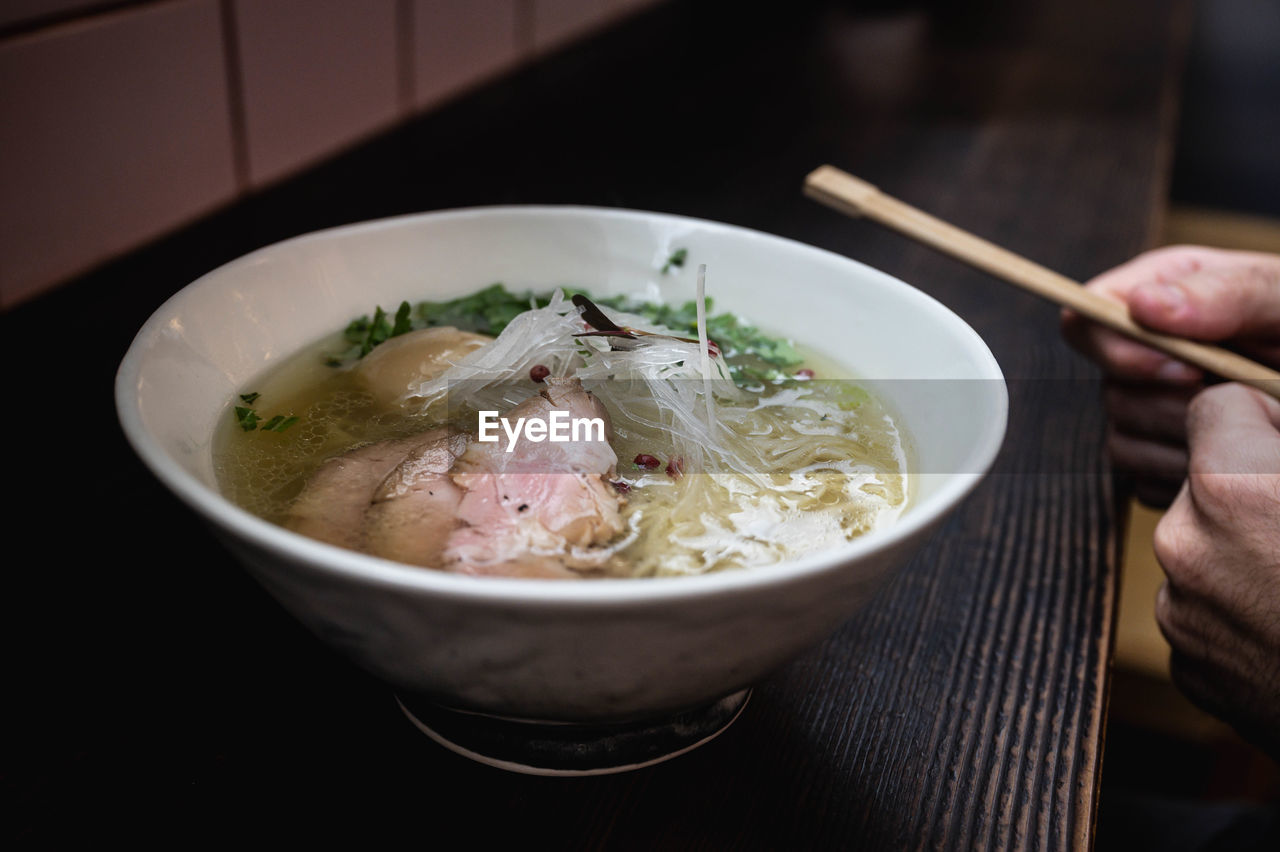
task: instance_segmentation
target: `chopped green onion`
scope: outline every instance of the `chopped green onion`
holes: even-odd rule
[[[395,337],[407,333],[412,330],[411,311],[411,304],[407,301],[402,301],[395,316],[394,325],[389,336]]]
[[[299,420],[299,416],[289,415],[277,415],[264,422],[253,408],[242,406],[234,406],[234,412],[238,425],[246,432],[258,429],[262,431],[283,432]],[[255,393],[240,395],[241,399],[247,402],[251,402],[259,398],[261,394]]]
[[[379,306],[371,320],[367,315],[351,320],[343,334],[350,347],[346,352],[328,353],[323,360],[330,366],[339,367],[353,363],[386,339],[419,328],[451,326],[464,331],[498,336],[515,317],[533,307],[545,307],[552,293],[512,292],[499,282],[469,295],[439,302],[423,301],[412,306],[402,301],[392,322]],[[707,299],[707,333],[716,344],[736,384],[778,383],[794,380],[791,369],[803,361],[789,340],[767,336],[730,313],[711,315],[712,299]],[[697,308],[692,300],[677,306],[637,301],[625,296],[593,297],[586,290],[564,287],[566,295],[583,294],[599,306],[638,314],[658,325],[693,337],[697,331]],[[673,251],[663,271],[686,264],[687,248]]]
[[[256,413],[253,409],[247,407],[235,406],[235,415],[238,423],[244,431],[253,431],[257,426],[259,419]]]
[[[686,248],[678,248],[671,254],[661,270],[662,274],[668,274],[673,267],[680,268],[684,266],[688,253]]]
[[[266,422],[261,428],[262,431],[283,432],[299,420],[298,416],[292,416],[276,415]]]
[[[386,312],[378,305],[372,321],[369,325],[367,334],[361,345],[360,357],[364,357],[375,347],[386,340],[391,335],[392,327],[387,320]]]

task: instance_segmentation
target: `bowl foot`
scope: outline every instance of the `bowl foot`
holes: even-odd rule
[[[455,710],[418,696],[397,693],[398,704],[411,722],[433,740],[455,752],[476,761],[508,771],[545,776],[575,776],[620,773],[662,762],[694,749],[719,735],[739,716],[751,693],[748,688],[712,703],[663,718],[615,724],[585,724],[531,721]]]

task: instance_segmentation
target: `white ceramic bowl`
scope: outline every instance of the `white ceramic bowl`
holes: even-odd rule
[[[978,335],[942,305],[898,280],[836,254],[758,232],[676,216],[582,207],[507,207],[423,214],[334,229],[269,246],[205,275],[169,299],[142,328],[120,367],[115,394],[126,437],[152,472],[206,521],[272,595],[319,636],[392,685],[460,709],[528,719],[595,722],[641,719],[699,705],[742,689],[833,632],[901,565],[987,470],[1003,438],[1008,397],[998,365]],[[471,577],[409,567],[319,543],[260,520],[222,498],[211,465],[211,438],[234,393],[292,353],[378,304],[461,295],[500,280],[517,289],[577,285],[603,293],[637,291],[652,281],[681,302],[691,297],[694,265],[708,265],[708,285],[718,307],[745,314],[768,329],[803,341],[877,383],[907,427],[915,453],[916,488],[911,507],[896,525],[834,550],[780,566],[693,577],[573,582]],[[657,272],[675,247],[688,248],[689,265],[674,277]]]

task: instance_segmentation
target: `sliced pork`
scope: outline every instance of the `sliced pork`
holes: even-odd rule
[[[376,494],[385,481],[410,454],[421,447],[438,442],[446,435],[445,430],[439,429],[402,439],[383,441],[356,449],[322,463],[292,505],[284,525],[292,530],[334,545],[359,550],[364,550],[365,516]]]
[[[607,410],[574,379],[546,379],[546,389],[504,415],[509,423],[533,419],[549,420],[553,410],[566,411],[570,419],[600,419],[605,440],[587,440],[591,430],[580,431],[580,440],[563,442],[519,440],[508,453],[506,442],[484,443],[473,441],[455,465],[451,478],[465,491],[458,509],[459,524],[450,537],[444,555],[444,568],[466,573],[532,576],[575,576],[573,569],[599,568],[611,555],[603,546],[624,530],[619,513],[621,499],[607,478],[616,475],[617,457],[608,442],[611,432]]]
[[[296,531],[330,543],[401,562],[471,574],[537,577],[572,577],[603,566],[612,556],[607,545],[624,531],[619,512],[622,500],[608,480],[616,475],[617,457],[608,442],[611,432],[607,410],[575,380],[548,378],[541,392],[504,415],[509,423],[539,419],[550,423],[552,412],[564,412],[569,420],[599,420],[603,429],[582,431],[576,441],[527,440],[487,442],[443,429],[359,448],[322,464],[294,503],[286,525]]]
[[[418,446],[386,477],[375,492],[364,516],[364,542],[369,553],[392,560],[429,567],[440,565],[447,539],[455,524],[462,492],[447,475],[467,445],[467,436],[454,433]]]

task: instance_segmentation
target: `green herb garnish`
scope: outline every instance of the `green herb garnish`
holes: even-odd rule
[[[415,314],[423,327],[452,326],[463,331],[496,336],[517,316],[533,307],[544,307],[549,301],[550,293],[535,298],[530,292],[512,293],[501,283],[496,283],[478,292],[458,299],[439,302],[421,302],[416,307]]]
[[[282,432],[297,422],[299,418],[295,416],[276,415],[260,427],[262,431]]]
[[[793,379],[791,373],[783,368],[793,367],[804,361],[789,340],[768,336],[729,312],[710,316],[713,304],[712,299],[707,299],[707,336],[719,346],[734,381],[739,384],[776,383]],[[594,300],[599,304],[637,314],[679,333],[695,336],[697,332],[697,305],[691,300],[677,306],[646,302],[634,303],[623,297]]]
[[[369,332],[370,324],[369,316],[365,315],[352,320],[344,330],[343,335],[345,340],[352,345],[358,345],[362,344]]]
[[[412,330],[411,309],[411,304],[407,301],[403,301],[398,308],[390,334],[391,338],[397,336],[407,333]]]
[[[678,248],[671,254],[661,270],[662,274],[668,274],[673,267],[682,268],[687,258],[687,248]]]
[[[372,319],[366,315],[350,321],[343,336],[350,346],[347,352],[326,354],[325,363],[337,367],[353,363],[385,340],[414,329],[443,326],[451,326],[463,331],[498,336],[517,315],[532,308],[546,307],[552,293],[511,292],[500,282],[475,293],[452,300],[419,302],[410,309],[407,302],[401,304],[392,323],[381,308],[377,308]],[[712,300],[707,299],[708,336],[717,343],[735,382],[739,384],[776,383],[794,379],[789,369],[803,362],[790,340],[768,336],[729,312],[711,316]],[[568,296],[584,294],[598,306],[637,314],[678,334],[694,337],[697,332],[697,304],[691,300],[679,305],[639,302],[624,296],[596,298],[583,289],[562,288]],[[682,266],[687,258],[687,248],[674,251],[664,272],[671,266]]]
[[[407,301],[401,303],[392,322],[381,307],[376,307],[372,319],[367,315],[352,320],[344,331],[344,339],[350,345],[344,352],[328,353],[324,356],[325,365],[335,367],[345,366],[360,359],[386,340],[414,330],[449,325],[463,331],[496,336],[517,316],[532,307],[543,307],[549,302],[550,294],[535,297],[529,292],[511,293],[499,282],[480,291],[457,299],[437,302],[425,301],[412,305]]]
[[[234,414],[238,425],[246,432],[256,430],[265,431],[282,432],[297,422],[301,418],[291,415],[275,415],[265,422],[261,422],[261,418],[254,408],[243,406],[234,406]],[[256,391],[251,393],[238,395],[240,399],[247,403],[252,403],[262,395]]]
[[[386,340],[391,336],[392,327],[384,310],[378,306],[368,328],[367,334],[361,344],[360,357],[367,355],[372,349]]]
[[[258,427],[259,418],[253,409],[246,407],[236,406],[234,410],[237,422],[244,431],[251,431]]]
[[[374,348],[389,339],[409,332],[415,328],[412,318],[412,305],[407,301],[403,301],[397,310],[393,321],[388,319],[388,314],[380,306],[376,306],[372,320],[367,314],[351,320],[343,331],[343,337],[348,347],[345,351],[326,353],[323,361],[327,366],[339,367],[360,359],[369,353]]]

